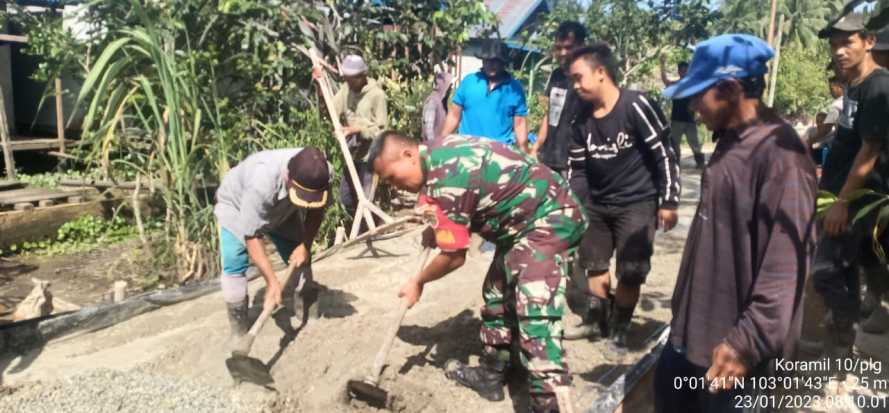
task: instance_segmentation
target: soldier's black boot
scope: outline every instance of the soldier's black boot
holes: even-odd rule
[[[488,352],[482,355],[478,367],[471,367],[457,360],[450,360],[446,366],[446,377],[476,392],[483,398],[490,401],[502,401],[505,397],[504,391],[505,375],[509,362],[509,350],[502,349]]]
[[[554,394],[531,394],[530,401],[530,413],[564,413],[573,411],[572,407],[571,392],[570,386],[554,388]]]
[[[598,329],[599,336],[603,338],[608,338],[611,333],[609,323],[611,314],[612,302],[611,298],[604,298],[593,295],[590,295],[589,306],[586,313],[583,318],[583,323],[596,326]]]
[[[532,395],[530,399],[530,413],[559,413],[560,411],[557,399],[555,395]]]
[[[630,327],[635,306],[625,308],[620,306],[615,303],[610,324],[611,326],[611,338],[615,346],[623,348],[627,348],[627,335]]]
[[[248,306],[246,298],[245,300],[235,303],[226,303],[228,317],[230,325],[231,335],[234,338],[242,336],[249,330],[248,315]]]

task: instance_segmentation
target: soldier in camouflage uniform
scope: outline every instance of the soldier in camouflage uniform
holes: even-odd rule
[[[440,278],[463,265],[473,230],[497,246],[495,256],[483,285],[484,306],[480,312],[483,320],[480,336],[485,349],[479,367],[469,367],[455,361],[448,362],[447,376],[492,401],[502,400],[505,375],[510,358],[510,346],[515,340],[521,350],[519,358],[529,372],[532,412],[557,412],[570,401],[568,389],[571,381],[562,346],[562,318],[565,307],[565,291],[567,279],[567,260],[587,228],[583,212],[565,180],[548,168],[510,147],[493,141],[453,135],[431,142],[428,147],[394,132],[385,132],[371,147],[371,164],[379,177],[400,189],[420,194],[420,210],[435,217],[434,236],[428,236],[442,251],[429,265],[402,286],[399,294],[411,307],[420,298],[424,284]]]

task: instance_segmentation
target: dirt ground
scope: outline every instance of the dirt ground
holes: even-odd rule
[[[128,281],[130,291],[139,291],[139,283],[135,278],[143,273],[133,267],[145,263],[135,257],[140,253],[138,240],[130,240],[85,252],[51,256],[42,256],[36,255],[11,257],[0,260],[0,324],[11,321],[9,318],[16,305],[34,288],[32,277],[51,282],[50,290],[55,297],[80,306],[99,303],[110,299],[109,293],[115,281]]]
[[[370,249],[364,244],[314,264],[314,279],[326,288],[319,299],[322,316],[297,329],[286,316],[265,327],[254,345],[253,354],[270,365],[278,394],[243,385],[227,393],[233,398],[247,398],[274,411],[364,411],[370,407],[343,402],[346,380],[364,376],[398,307],[396,291],[403,279],[417,269],[420,247],[416,231],[401,237],[375,242]],[[191,301],[157,310],[96,333],[57,341],[29,354],[0,359],[0,384],[16,387],[73,376],[92,369],[139,370],[225,388],[233,386],[224,364],[228,327],[220,292]],[[406,412],[508,412],[526,405],[521,379],[513,380],[510,391],[515,397],[500,403],[489,403],[444,378],[442,370],[449,359],[475,362],[481,349],[478,336],[481,283],[493,252],[487,251],[473,255],[462,269],[427,287],[420,303],[407,314],[382,377],[382,386],[399,396],[399,408]],[[610,384],[645,352],[647,340],[669,319],[669,302],[684,240],[697,196],[698,177],[686,176],[680,223],[673,232],[658,235],[653,268],[634,322],[630,353],[619,355],[602,342],[576,341],[566,343],[568,358],[574,376],[574,403],[585,411],[597,397],[597,391]],[[565,325],[577,324],[580,317],[570,314]],[[250,284],[254,292],[262,286],[261,281]]]
[[[57,340],[23,355],[0,355],[0,406],[0,411],[17,411],[18,395],[34,389],[40,399],[40,383],[57,383],[87,375],[109,376],[109,371],[164,378],[176,383],[198,383],[205,394],[213,389],[232,401],[230,411],[315,412],[362,412],[375,410],[363,404],[345,401],[345,385],[348,379],[364,377],[398,308],[396,289],[418,266],[420,248],[417,232],[348,249],[314,265],[314,277],[324,288],[320,298],[321,316],[300,327],[284,313],[266,326],[254,344],[252,355],[270,365],[277,393],[249,385],[234,386],[226,368],[228,325],[220,292],[148,313],[95,333]],[[381,386],[399,397],[396,410],[406,412],[522,412],[527,404],[522,376],[510,382],[510,397],[501,403],[488,402],[445,378],[443,368],[449,359],[475,362],[481,350],[478,336],[481,283],[492,255],[490,250],[471,255],[464,267],[443,279],[428,285],[420,303],[408,312],[383,372]],[[577,411],[588,411],[602,391],[648,351],[648,342],[670,318],[669,304],[686,235],[696,204],[700,182],[699,173],[685,168],[679,225],[670,233],[658,233],[652,269],[634,320],[629,352],[620,354],[604,342],[566,341],[567,359],[574,375],[574,403]],[[140,411],[123,399],[111,411]],[[578,323],[579,317],[572,312],[565,321],[566,327]],[[250,284],[252,295],[262,288],[262,280]],[[112,374],[118,386],[127,386],[126,381]],[[95,408],[97,412],[103,393],[99,392]],[[199,411],[191,409],[169,411]]]

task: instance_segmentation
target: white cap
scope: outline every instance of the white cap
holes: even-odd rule
[[[341,74],[344,76],[353,76],[365,73],[368,71],[368,67],[363,58],[357,55],[349,55],[345,56],[341,65]]]

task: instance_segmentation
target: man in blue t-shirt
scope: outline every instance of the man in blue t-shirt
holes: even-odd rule
[[[446,136],[457,132],[462,135],[469,135],[491,139],[507,144],[516,144],[524,153],[529,153],[527,121],[527,106],[524,92],[520,83],[505,71],[506,58],[505,47],[499,40],[486,40],[482,45],[477,57],[483,60],[483,69],[462,79],[453,99],[453,103],[440,136]]]

